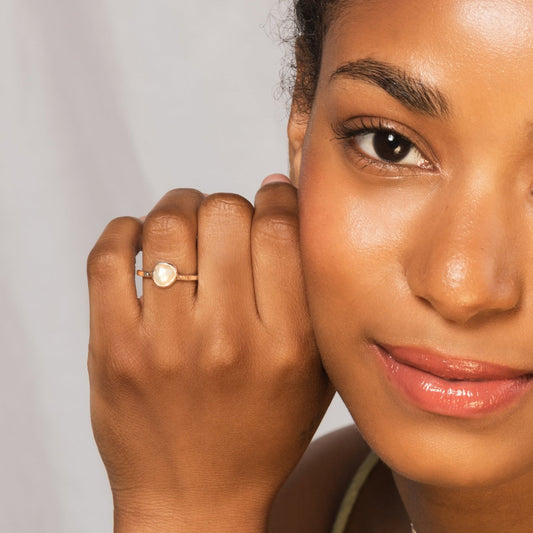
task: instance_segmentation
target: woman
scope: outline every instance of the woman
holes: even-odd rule
[[[239,196],[180,189],[166,194],[143,221],[127,217],[111,221],[90,255],[88,265],[91,308],[89,363],[93,428],[114,491],[115,531],[232,531],[303,531],[338,532],[533,532],[533,238],[533,45],[533,2],[464,0],[326,1],[299,0],[294,4],[300,32],[296,47],[298,64],[289,132],[291,180],[277,174],[266,179],[252,205]],[[360,429],[347,427],[314,443],[299,462],[336,388]],[[143,297],[136,298],[133,268],[135,254],[143,248]],[[356,471],[352,488],[360,495],[341,501]],[[184,277],[176,277],[163,262],[176,265]]]

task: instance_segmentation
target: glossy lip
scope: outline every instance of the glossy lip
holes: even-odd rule
[[[460,380],[483,381],[511,379],[529,374],[533,374],[533,370],[525,370],[469,359],[460,359],[432,350],[413,347],[393,346],[383,344],[379,346],[398,362],[411,366],[428,373],[447,379]]]
[[[402,395],[423,410],[442,415],[463,418],[475,418],[499,411],[514,404],[525,394],[533,388],[533,373],[504,366],[467,359],[453,358],[434,351],[410,347],[396,347],[373,344],[374,350],[389,381]]]

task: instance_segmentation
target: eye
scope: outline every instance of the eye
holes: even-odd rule
[[[390,177],[411,176],[419,176],[421,171],[425,173],[435,171],[439,168],[432,150],[422,137],[415,131],[403,124],[380,117],[353,117],[347,120],[332,123],[331,128],[335,135],[334,139],[340,141],[344,153],[355,166],[366,173],[377,174]]]
[[[427,161],[413,144],[406,138],[392,130],[380,130],[376,131],[368,131],[356,134],[353,138],[354,142],[363,153],[369,157],[387,163],[423,167],[427,164]]]

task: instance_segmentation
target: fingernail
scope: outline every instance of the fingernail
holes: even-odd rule
[[[280,173],[276,173],[268,176],[262,181],[261,186],[261,187],[267,184],[276,182],[280,182],[291,183],[290,179],[285,175]]]

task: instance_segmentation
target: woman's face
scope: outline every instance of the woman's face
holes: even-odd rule
[[[310,308],[324,366],[367,441],[395,471],[414,480],[445,486],[488,486],[525,475],[533,478],[533,382],[528,375],[533,375],[533,2],[495,0],[375,1],[350,3],[328,30],[317,92],[309,118],[293,116],[289,130],[300,200],[302,254]]]

